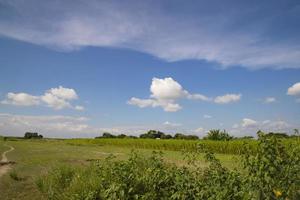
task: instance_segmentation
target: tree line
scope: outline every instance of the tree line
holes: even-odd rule
[[[176,133],[173,137],[171,134],[167,134],[158,130],[149,130],[149,131],[145,133],[138,136],[128,136],[124,134],[116,135],[106,132],[103,133],[102,136],[95,137],[96,139],[103,138],[132,138],[137,139],[135,138],[154,139],[175,139],[192,140],[196,140],[201,139],[196,135],[188,135],[180,133]],[[215,129],[213,129],[208,131],[205,137],[202,138],[205,140],[226,141],[228,141],[236,139],[254,139],[254,137],[252,136],[235,137],[231,135],[225,130]],[[294,134],[290,135],[286,133],[274,132],[265,133],[260,130],[257,132],[257,136],[261,135],[262,133],[267,137],[286,138],[290,138],[299,137],[299,133],[298,129],[294,129]]]

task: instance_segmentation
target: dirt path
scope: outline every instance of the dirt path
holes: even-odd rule
[[[8,172],[11,167],[11,164],[7,158],[6,154],[14,150],[14,147],[8,145],[4,145],[11,148],[10,149],[2,153],[2,158],[0,162],[0,177],[6,173]]]

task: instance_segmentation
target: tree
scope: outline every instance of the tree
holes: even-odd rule
[[[165,135],[163,132],[155,130],[149,130],[147,133],[143,134],[140,135],[140,138],[151,138],[149,139],[163,138]]]
[[[195,135],[187,135],[180,133],[176,133],[174,137],[174,139],[180,139],[191,140],[195,140],[199,139],[199,137]]]
[[[38,139],[42,139],[43,137],[44,136],[37,134],[39,133],[33,132],[27,132],[24,134],[24,138],[27,139],[32,139],[33,138]]]
[[[233,138],[233,137],[229,135],[226,131],[227,130],[220,131],[222,130],[217,129],[213,129],[208,132],[206,137],[204,137],[204,139],[211,140],[216,140],[225,141],[232,140]]]
[[[102,138],[114,138],[117,136],[110,134],[112,133],[104,132],[102,136]]]

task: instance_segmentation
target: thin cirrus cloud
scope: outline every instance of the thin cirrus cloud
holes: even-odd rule
[[[297,42],[300,36],[298,27],[300,7],[287,1],[279,1],[275,2],[263,1],[252,2],[234,1],[219,2],[209,1],[182,2],[184,6],[178,1],[161,2],[131,1],[85,1],[76,0],[72,1],[57,1],[35,0],[24,1],[18,0],[0,1],[1,12],[0,19],[0,35],[11,38],[49,47],[55,49],[70,51],[89,46],[125,48],[147,53],[168,61],[174,61],[190,59],[205,60],[209,62],[218,63],[224,68],[232,66],[242,66],[250,69],[269,68],[300,68],[300,48]],[[173,7],[176,12],[172,9],[168,10],[167,7]]]
[[[18,106],[28,106],[45,105],[56,110],[60,110],[65,108],[69,108],[74,109],[80,111],[84,110],[84,107],[79,105],[73,106],[71,103],[72,100],[74,100],[78,99],[78,96],[75,90],[70,88],[65,88],[61,86],[57,87],[59,88],[52,88],[46,91],[43,95],[39,96],[35,96],[30,94],[24,93],[13,93],[11,92],[7,94],[5,99],[1,101],[1,104],[13,105]]]
[[[226,94],[222,96],[218,96],[214,99],[206,96],[202,94],[192,94],[186,90],[176,81],[172,77],[167,77],[162,79],[153,77],[150,89],[151,94],[149,98],[145,99],[141,99],[136,97],[132,97],[127,103],[130,105],[134,105],[141,108],[150,107],[156,108],[154,107],[161,107],[164,111],[169,112],[174,112],[178,111],[182,108],[177,101],[180,99],[197,100],[207,102],[214,102],[218,104],[226,104],[239,101],[241,98],[241,94]]]

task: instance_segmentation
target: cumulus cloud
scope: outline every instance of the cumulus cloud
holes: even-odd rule
[[[181,7],[181,5],[173,5],[174,1],[157,3],[134,1],[127,2],[117,1],[93,1],[83,2],[79,0],[69,1],[58,1],[32,0],[26,1],[13,0],[0,2],[1,6],[6,11],[1,13],[0,24],[0,35],[60,50],[76,50],[88,46],[127,48],[151,54],[168,61],[173,61],[191,59],[205,60],[211,62],[217,62],[224,67],[240,65],[252,69],[268,67],[273,68],[300,68],[300,49],[298,44],[299,32],[297,28],[290,25],[293,21],[299,21],[298,15],[294,14],[299,12],[299,7],[287,4],[283,6],[278,2],[272,3],[259,1],[255,3],[235,2],[224,2],[218,6],[208,1],[199,1],[184,5],[185,8],[176,13],[163,8],[168,7]]]
[[[74,89],[69,88],[65,88],[61,86],[57,87],[59,88],[52,88],[46,92],[49,94],[53,94],[52,95],[65,100],[70,100],[77,99],[78,97],[78,96]]]
[[[2,100],[1,103],[3,104],[7,104],[21,106],[29,106],[38,105],[40,103],[39,98],[40,97],[33,96],[29,94],[25,93],[13,93],[11,92],[6,95],[6,99]]]
[[[11,93],[11,92],[7,94],[5,99],[0,102],[3,104],[15,105],[22,106],[30,106],[43,104],[56,110],[58,110],[66,108],[72,108],[78,110],[84,110],[84,107],[79,105],[75,106],[71,105],[70,101],[73,100],[78,99],[78,96],[75,90],[70,88],[65,88],[61,86],[57,87],[59,88],[52,88],[46,91],[43,95],[39,96],[36,96],[25,93]]]
[[[287,95],[290,95],[295,96],[300,95],[300,82],[296,83],[290,87],[289,87],[287,91]]]
[[[240,100],[242,95],[240,94],[228,94],[221,96],[217,96],[214,100],[215,103],[220,104],[226,104],[239,101]]]
[[[267,97],[264,99],[264,103],[269,104],[269,103],[273,103],[277,101],[275,97]]]
[[[239,101],[241,97],[241,94],[227,94],[223,96],[219,96],[214,99],[206,96],[202,94],[196,94],[198,93],[193,94],[184,89],[177,81],[170,77],[164,78],[162,79],[153,77],[150,89],[151,94],[150,98],[144,99],[133,97],[127,102],[129,105],[133,105],[137,106],[141,108],[150,107],[161,107],[167,112],[175,112],[183,108],[177,103],[177,100],[182,99],[196,100],[209,102],[213,102],[220,104],[225,104]]]
[[[187,91],[183,89],[183,88],[178,82],[173,79],[169,77],[162,79],[157,78],[153,78],[151,83],[150,90],[151,94],[149,99],[142,99],[134,97],[131,98],[127,103],[131,105],[135,105],[141,108],[150,107],[161,107],[167,112],[175,112],[181,109],[182,108],[176,101],[183,98],[200,100],[207,101],[209,98],[201,94],[191,94]],[[195,98],[190,98],[193,97]]]

